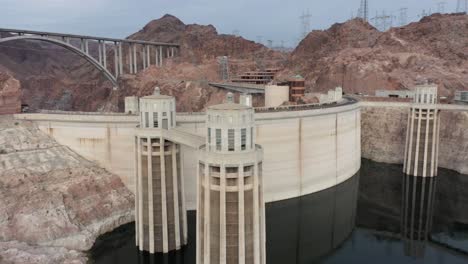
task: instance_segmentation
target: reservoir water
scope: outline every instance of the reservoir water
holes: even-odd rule
[[[439,169],[439,175],[435,178],[408,177],[402,174],[402,166],[378,163],[363,159],[360,172],[349,180],[335,187],[316,193],[298,198],[266,204],[267,264],[348,263],[468,263],[468,175],[463,175],[449,170]],[[90,263],[103,264],[138,263],[195,264],[195,211],[188,211],[189,245],[182,250],[165,255],[151,255],[139,252],[135,246],[135,234],[134,223],[128,224],[100,237],[89,253]]]

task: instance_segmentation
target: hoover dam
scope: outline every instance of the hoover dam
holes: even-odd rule
[[[291,110],[255,113],[257,143],[262,145],[264,152],[264,159],[263,163],[265,202],[273,202],[301,196],[329,188],[347,180],[359,171],[361,159],[361,112],[359,103],[353,99],[344,99],[343,103],[333,106],[320,106],[298,111],[292,107]],[[104,168],[120,176],[125,185],[131,190],[135,190],[134,162],[133,158],[135,130],[140,118],[136,115],[120,114],[57,112],[55,113],[40,113],[16,114],[16,118],[34,121],[40,129],[50,135],[61,144],[67,146],[89,160],[95,161]],[[204,113],[176,113],[177,133],[195,142],[182,145],[182,163],[187,209],[194,210],[196,205],[196,170],[197,162],[196,155],[197,149],[193,146],[205,141],[206,134]],[[314,170],[314,174],[306,173]]]

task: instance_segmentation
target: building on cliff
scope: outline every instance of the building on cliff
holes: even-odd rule
[[[181,156],[179,144],[164,139],[164,131],[173,129],[176,125],[175,116],[175,97],[161,95],[156,87],[154,94],[140,99],[140,127],[136,130],[135,143],[136,192],[135,207],[136,243],[140,250],[152,253],[166,253],[170,251],[179,249],[187,243],[187,227],[186,212],[184,203],[183,184],[181,173]]]
[[[437,175],[438,157],[439,144],[440,110],[437,109],[437,86],[431,85],[419,85],[414,90],[414,99],[410,109],[408,117],[406,141],[405,146],[404,165],[403,170],[405,174],[416,176],[429,177],[433,177]]]
[[[212,263],[242,263],[265,264],[265,210],[263,194],[262,159],[263,152],[260,146],[255,144],[255,124],[253,107],[233,103],[232,94],[228,94],[228,99],[226,103],[209,107],[207,113],[207,135],[205,145],[201,147],[199,153],[197,193],[197,264]]]

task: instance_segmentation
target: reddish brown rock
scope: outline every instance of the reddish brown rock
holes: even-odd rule
[[[4,114],[8,114],[19,113],[21,110],[21,93],[20,82],[13,78],[10,74],[0,72],[0,115]]]
[[[292,53],[288,68],[282,75],[294,73],[299,73],[306,76],[308,89],[312,91],[325,91],[336,86],[342,86],[347,93],[354,93],[359,92],[373,95],[376,89],[408,89],[420,81],[427,80],[439,84],[439,94],[447,96],[453,96],[453,92],[468,87],[468,16],[460,14],[445,15],[435,14],[401,28],[393,28],[386,32],[380,32],[365,22],[359,19],[352,20],[342,24],[336,24],[328,30],[311,32]]]
[[[10,255],[5,248],[16,249],[9,253],[25,250],[33,255],[53,253],[53,248],[59,247],[69,251],[84,251],[90,249],[99,235],[109,232],[123,224],[133,221],[134,217],[133,213],[134,201],[133,194],[125,187],[120,178],[99,167],[94,163],[86,160],[66,147],[59,144],[29,122],[14,120],[9,115],[0,117],[0,176],[0,242],[17,241],[27,244],[32,247],[17,246],[16,243],[10,244],[0,244],[0,257],[15,258],[15,254]],[[28,251],[32,249],[35,253]]]

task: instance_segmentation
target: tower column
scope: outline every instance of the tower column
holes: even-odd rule
[[[177,156],[177,145],[174,143],[172,143],[171,146],[172,169],[173,175],[173,195],[174,199],[173,200],[174,212],[175,234],[175,245],[177,249],[179,249],[181,245],[180,236],[180,226],[179,205],[179,195],[178,195],[180,190],[178,188],[179,184],[178,183],[178,172],[177,163],[178,165]]]
[[[136,74],[138,70],[136,69],[138,69],[137,64],[137,54],[136,45],[134,44],[132,45],[133,51],[133,73]]]
[[[149,252],[153,254],[154,252],[155,254],[155,246],[154,239],[155,241],[154,218],[154,196],[153,189],[154,191],[153,184],[153,174],[152,161],[153,157],[152,150],[152,139],[151,137],[147,137],[147,167],[148,171],[147,175],[148,179],[147,178],[148,184],[148,203],[149,209],[148,207],[149,216],[148,214],[149,220]],[[161,159],[161,155],[159,158]]]
[[[132,51],[132,44],[129,44],[128,54],[128,58],[127,58],[129,66],[129,73],[132,74],[133,74],[133,66]]]
[[[107,63],[106,48],[106,44],[104,40],[102,43],[102,48],[103,64],[104,68],[108,69],[107,68]]]
[[[239,175],[238,184],[238,191],[239,199],[238,206],[239,210],[238,215],[239,226],[238,230],[239,244],[238,248],[239,260],[239,264],[245,264],[245,220],[244,222],[245,216],[244,214],[245,210],[245,205],[244,196],[245,192],[244,185],[244,174],[243,165],[241,164],[238,168]]]
[[[143,70],[147,68],[146,57],[146,46],[144,45],[142,49],[141,55],[142,59],[143,66]]]
[[[123,58],[122,47],[122,42],[119,42],[118,47],[119,59],[118,57],[119,63],[118,61],[119,65],[119,76],[123,74],[123,60],[122,62]]]
[[[163,64],[163,51],[162,46],[159,46],[159,66],[161,66],[162,68]]]
[[[101,65],[102,65],[102,51],[101,42],[102,41],[98,40],[98,60]]]
[[[439,128],[439,111],[437,108],[437,86],[425,85],[415,87],[415,95],[413,104],[411,106],[408,117],[407,129],[405,147],[405,153],[403,171],[409,175],[427,177],[433,177],[437,175],[438,150],[439,138],[438,132]]]
[[[137,189],[138,197],[138,209],[139,217],[138,215],[139,224],[138,222],[139,242],[139,248],[142,252],[144,249],[144,239],[143,218],[143,193],[142,172],[142,160],[141,158],[143,154],[141,145],[142,143],[142,138],[138,136],[138,143],[139,163],[140,161],[138,168],[138,191]]]
[[[219,209],[220,215],[219,214],[220,220],[220,239],[219,243],[220,247],[220,264],[225,264],[226,262],[226,168],[223,164],[220,167],[220,211]]]
[[[115,77],[117,78],[119,75],[118,62],[119,58],[118,53],[118,46],[116,42],[114,44],[114,69]]]
[[[146,62],[148,68],[151,64],[150,59],[150,47],[148,44],[146,47]]]
[[[166,183],[166,179],[165,156],[165,145],[164,138],[160,137],[160,148],[161,170],[161,194],[162,216],[162,235],[163,253],[167,253],[169,251],[168,248],[168,232],[167,227],[168,229],[167,212],[167,206]]]

